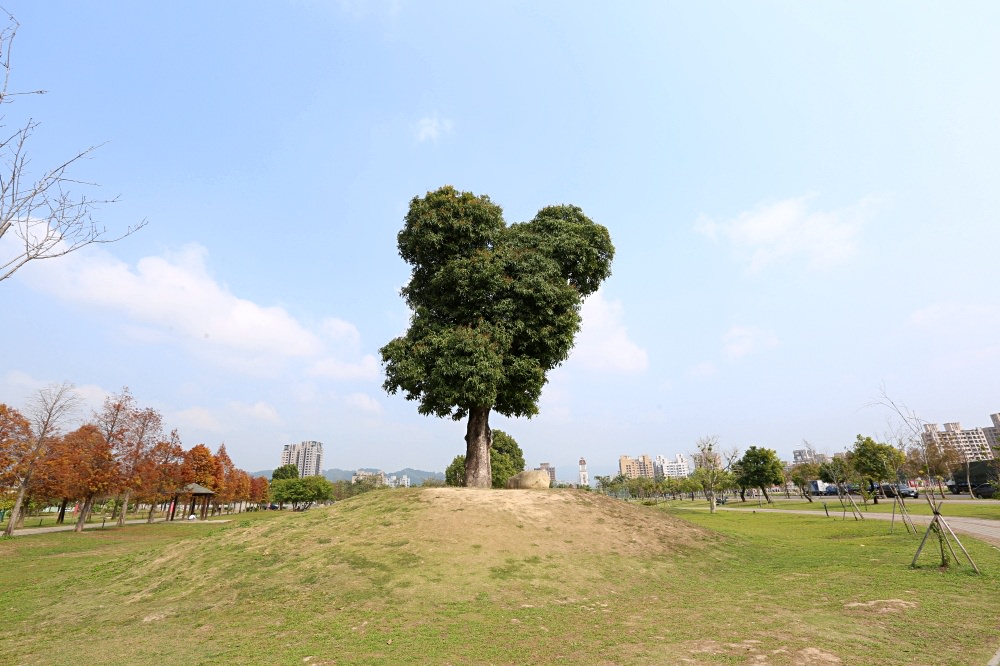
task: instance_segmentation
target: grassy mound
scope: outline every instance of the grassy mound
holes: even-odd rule
[[[0,604],[6,631],[0,638],[0,664],[347,664],[402,663],[459,664],[856,663],[893,655],[898,663],[946,663],[949,649],[964,648],[969,659],[985,662],[996,648],[983,639],[1000,629],[1000,612],[975,603],[976,597],[1000,584],[997,574],[974,577],[964,570],[907,569],[916,544],[882,525],[835,522],[820,517],[682,512],[686,521],[661,508],[627,504],[590,493],[571,491],[484,491],[446,488],[375,492],[307,513],[246,514],[229,522],[141,526],[101,532],[23,537],[0,542],[0,557],[10,565],[0,571]],[[972,542],[980,568],[1000,571],[1000,553]],[[925,652],[929,629],[939,647]]]

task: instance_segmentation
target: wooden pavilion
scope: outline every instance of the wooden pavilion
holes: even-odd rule
[[[185,506],[188,506],[187,498],[190,498],[189,506],[189,510],[182,515],[182,519],[192,515],[197,515],[203,520],[207,517],[210,502],[215,493],[210,489],[195,483],[189,483],[182,489],[177,492],[174,496],[168,520],[173,521],[175,517],[176,510],[180,503],[181,498],[185,498]]]

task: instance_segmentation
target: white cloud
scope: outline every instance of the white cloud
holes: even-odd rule
[[[733,219],[720,222],[704,215],[696,222],[695,229],[713,241],[726,240],[738,251],[750,254],[750,272],[756,272],[784,257],[803,256],[812,267],[826,268],[849,261],[857,252],[858,236],[863,225],[878,202],[874,197],[868,197],[853,206],[831,211],[810,211],[807,204],[811,197],[806,196],[762,205],[751,211],[742,212]]]
[[[0,377],[0,402],[6,402],[9,406],[19,409],[23,409],[31,398],[37,395],[39,391],[48,387],[62,383],[63,379],[53,380],[45,380],[34,377],[22,371],[9,371]],[[82,420],[88,419],[93,411],[99,411],[102,407],[105,399],[111,394],[107,391],[92,384],[73,386],[73,392],[79,397],[79,404],[75,411],[77,416]]]
[[[282,422],[277,410],[271,405],[260,400],[252,405],[235,401],[230,403],[230,408],[240,416],[268,423],[279,424]]]
[[[599,290],[586,300],[581,308],[582,326],[571,355],[574,360],[584,366],[594,370],[626,374],[642,373],[648,366],[648,353],[630,339],[623,323],[623,308],[620,302],[605,300]]]
[[[778,339],[773,333],[751,327],[735,326],[725,333],[722,338],[724,344],[723,353],[726,358],[733,360],[774,347],[778,345]]]
[[[339,380],[373,380],[379,376],[379,363],[373,355],[361,355],[361,336],[354,324],[335,318],[327,318],[321,325],[321,332],[325,341],[333,348],[334,354],[318,359],[311,364],[307,372],[311,375]],[[353,359],[347,362],[343,358]]]
[[[382,412],[382,406],[377,400],[366,394],[358,393],[347,395],[344,402],[350,407],[358,411],[370,414],[378,414]]]
[[[204,430],[212,432],[223,432],[224,428],[209,409],[198,407],[193,407],[176,412],[172,421],[177,423],[180,431],[191,430]]]
[[[414,136],[417,143],[422,143],[428,141],[436,142],[442,135],[450,133],[454,123],[449,119],[441,117],[436,113],[431,116],[426,116],[417,121],[414,126]]]
[[[0,383],[5,397],[1,402],[5,402],[12,407],[21,409],[29,398],[37,394],[39,390],[50,384],[31,376],[24,372],[18,371],[9,371],[4,374]]]
[[[307,371],[311,376],[322,377],[341,381],[366,380],[371,380],[379,376],[379,364],[373,355],[366,355],[357,362],[346,362],[333,358],[324,358],[312,364]]]
[[[744,357],[776,347],[779,343],[777,336],[772,332],[753,327],[743,326],[734,326],[721,336],[722,345],[721,354],[726,361],[733,362]],[[689,368],[688,375],[695,378],[706,378],[716,375],[719,369],[717,363],[710,361],[706,361]]]
[[[170,254],[141,258],[134,268],[101,250],[72,254],[26,275],[26,281],[35,288],[88,308],[99,308],[114,312],[124,332],[138,341],[175,344],[213,363],[249,374],[272,374],[292,360],[297,359],[318,370],[317,374],[336,379],[372,379],[379,371],[373,357],[360,355],[360,334],[352,324],[333,318],[325,320],[316,332],[307,328],[281,307],[261,305],[236,295],[210,275],[206,264],[208,251],[200,245],[192,244]]]

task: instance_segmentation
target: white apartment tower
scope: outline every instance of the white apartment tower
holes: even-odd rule
[[[812,449],[810,448],[806,449],[793,450],[793,459],[792,464],[795,465],[806,463],[814,463],[821,464],[829,461],[829,457],[825,454],[817,453]]]
[[[281,456],[281,465],[293,464],[297,467],[300,477],[317,476],[322,475],[322,443],[315,441],[304,441],[299,444],[289,444],[284,446]]]
[[[661,455],[657,455],[654,465],[655,472],[664,478],[686,478],[691,472],[690,466],[686,458],[683,454],[676,454],[674,460],[669,460]]]
[[[589,487],[590,484],[585,459],[581,457],[579,461],[579,485],[582,487]]]
[[[921,439],[925,445],[946,446],[953,448],[961,457],[964,462],[969,462],[994,459],[994,455],[990,446],[990,442],[983,428],[976,428],[963,430],[958,422],[945,423],[942,430],[935,424],[925,424]]]

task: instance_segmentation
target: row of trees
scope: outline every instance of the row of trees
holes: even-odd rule
[[[628,478],[621,474],[616,477],[600,476],[595,477],[602,491],[617,494],[626,492],[631,496],[642,498],[664,495],[679,496],[703,493],[710,504],[710,509],[714,512],[718,498],[728,492],[738,492],[745,502],[747,490],[759,489],[769,503],[772,501],[768,492],[772,487],[786,483],[783,465],[774,450],[753,446],[749,447],[741,458],[737,458],[738,450],[721,450],[717,437],[706,437],[697,442],[697,467],[693,474],[685,478]]]
[[[878,442],[870,437],[858,435],[851,450],[831,461],[820,464],[810,462],[798,464],[787,471],[774,450],[751,445],[740,457],[736,449],[722,450],[716,437],[706,437],[697,442],[697,468],[687,479],[665,478],[661,479],[596,476],[597,482],[603,491],[615,494],[626,492],[631,496],[642,498],[660,495],[679,495],[703,493],[713,512],[719,496],[736,491],[745,502],[747,490],[755,489],[760,491],[768,503],[773,501],[768,491],[776,487],[788,488],[790,483],[795,485],[804,497],[812,501],[810,485],[816,481],[836,484],[841,490],[852,484],[863,490],[907,476],[927,476],[928,468],[935,472],[939,481],[954,468],[958,453],[938,450],[930,451],[925,447],[914,446],[905,452],[896,446]],[[874,501],[878,502],[877,493],[871,493]]]
[[[204,443],[185,450],[176,429],[166,434],[159,411],[138,405],[127,388],[106,399],[101,410],[93,413],[89,421],[69,432],[63,430],[79,408],[79,397],[70,384],[42,388],[22,411],[0,403],[0,498],[12,511],[4,533],[9,536],[23,521],[29,507],[60,505],[58,522],[62,523],[69,503],[79,505],[76,530],[81,531],[97,501],[111,497],[117,498],[117,523],[122,526],[130,502],[150,506],[149,520],[153,519],[155,508],[176,498],[183,486],[193,482],[212,490],[215,509],[236,502],[268,502],[269,488],[266,479],[253,477],[233,464],[222,443],[214,454]]]
[[[936,486],[943,500],[944,496],[944,481],[949,478],[958,479],[965,475],[967,486],[970,463],[958,450],[944,442],[925,442],[917,438],[900,438],[896,444],[880,443],[871,438],[858,435],[853,448],[842,456],[821,464],[803,463],[792,467],[792,480],[808,499],[808,486],[815,480],[835,484],[842,489],[846,486],[856,486],[863,495],[872,495],[873,501],[878,502],[878,493],[867,491],[885,482],[893,483],[904,478],[924,478],[927,482],[927,487],[932,489]],[[1000,459],[996,459],[993,477],[1000,476]]]

